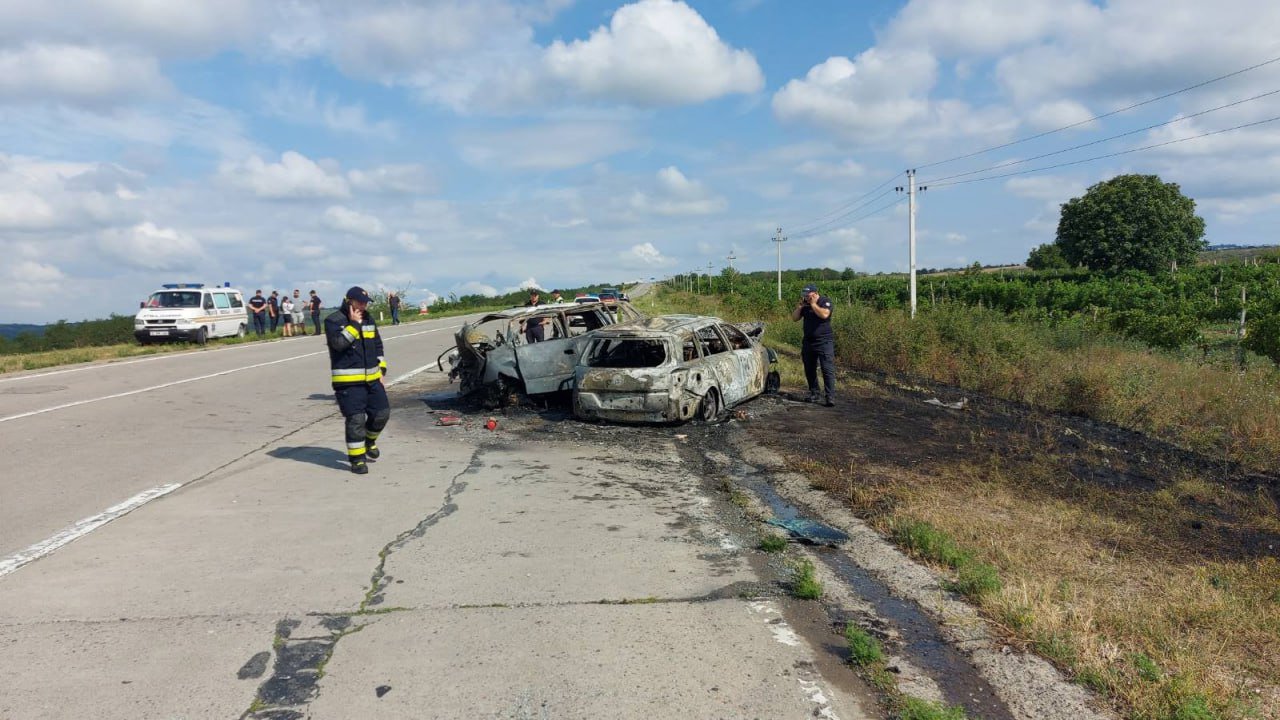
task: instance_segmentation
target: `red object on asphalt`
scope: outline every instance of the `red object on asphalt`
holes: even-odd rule
[[[438,419],[437,425],[447,426],[462,425],[462,417],[446,415]]]
[[[497,426],[497,422],[495,418],[491,417],[486,421],[485,427],[491,431],[495,430]]]

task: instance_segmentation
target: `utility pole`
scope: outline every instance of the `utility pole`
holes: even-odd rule
[[[708,290],[709,294],[713,292],[714,288],[712,272],[713,266],[712,262],[709,261],[707,264],[708,278]]]
[[[778,227],[773,241],[776,245],[777,257],[777,300],[782,301],[781,280],[781,244],[788,239],[782,235],[782,228]]]
[[[733,294],[733,277],[734,273],[733,262],[737,257],[731,249],[731,253],[726,258],[730,272],[729,271],[730,294]]]
[[[916,206],[916,197],[917,191],[922,192],[928,189],[926,185],[917,189],[915,182],[915,169],[906,170],[908,184],[906,188],[899,186],[895,188],[899,193],[905,191],[908,196],[909,208],[908,212],[909,218],[909,281],[910,303],[910,317],[915,318],[917,310],[916,244],[916,230],[915,226]]]

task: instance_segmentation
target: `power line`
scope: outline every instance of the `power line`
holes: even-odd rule
[[[1113,140],[1181,122],[1273,95],[1280,94],[1280,88],[1248,98],[1163,122],[1055,151],[1013,161],[1000,163],[989,167],[923,181],[929,184],[936,184],[957,178],[969,176],[1014,166],[1104,143]]]
[[[1037,139],[1122,113],[1221,81],[1280,61],[1280,55],[1251,66],[1155,97],[1109,112],[1057,128],[977,151],[930,163],[917,166],[917,168],[929,168],[980,155]]]
[[[860,204],[865,199],[896,180],[897,174],[895,173],[886,180],[850,202],[822,215],[805,222],[797,224],[800,232],[804,232],[812,226],[816,224],[822,224],[825,219],[835,214],[840,213]]]
[[[1131,149],[1053,165],[1014,172],[947,182],[932,182],[929,187],[942,187],[1003,178],[1077,165],[1098,160],[1120,156],[1220,134],[1273,122],[1280,120],[1280,116],[1275,116],[1270,118],[1223,129]]]
[[[841,222],[846,218],[873,204],[890,193],[894,192],[893,188],[889,188],[857,206],[842,215],[810,228],[794,233],[796,238],[809,237],[818,234]]]
[[[899,204],[908,198],[904,196],[876,208],[849,220],[841,225],[839,229],[849,227],[863,220],[867,219]],[[798,234],[794,236],[797,239],[808,237],[825,232],[825,231],[810,231],[805,234]],[[829,228],[833,230],[838,228]]]

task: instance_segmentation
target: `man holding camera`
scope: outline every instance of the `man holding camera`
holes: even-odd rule
[[[828,297],[819,295],[817,287],[811,284],[803,288],[801,301],[793,311],[792,318],[796,321],[803,320],[802,360],[808,387],[808,402],[817,403],[820,399],[817,378],[817,366],[821,366],[826,407],[834,407],[835,399],[834,335],[831,325],[832,303]]]

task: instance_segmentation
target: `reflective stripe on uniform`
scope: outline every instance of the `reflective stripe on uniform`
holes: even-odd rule
[[[360,331],[352,326],[347,326],[343,328],[343,332],[350,340],[354,341],[360,338]]]
[[[349,458],[354,458],[362,456],[366,454],[366,449],[363,443],[357,448],[348,448],[347,451]]]
[[[331,369],[332,382],[337,383],[361,383],[374,382],[378,380],[383,376],[380,368],[374,367],[375,368],[335,369]]]

